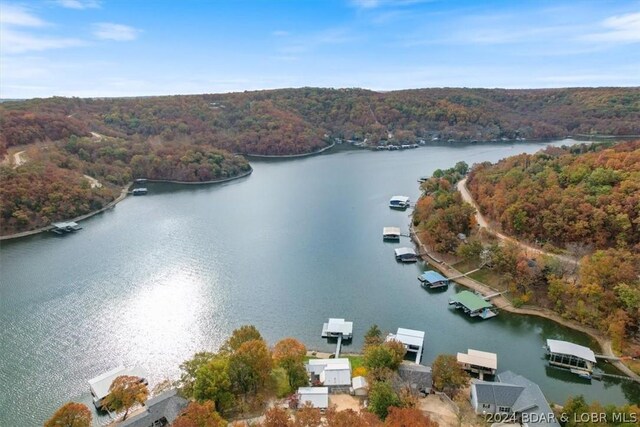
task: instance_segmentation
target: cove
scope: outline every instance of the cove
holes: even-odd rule
[[[321,325],[330,317],[343,317],[354,321],[354,340],[344,351],[360,351],[365,330],[375,322],[386,332],[402,327],[427,331],[423,363],[428,364],[439,354],[474,349],[497,352],[499,370],[513,370],[537,382],[550,401],[563,403],[568,395],[584,394],[587,399],[619,404],[640,400],[640,389],[631,382],[610,379],[586,384],[569,374],[545,368],[542,345],[548,337],[597,346],[585,335],[543,319],[505,313],[485,322],[472,321],[449,308],[446,300],[456,289],[434,294],[421,289],[416,277],[425,266],[396,264],[392,249],[411,243],[404,238],[399,245],[382,241],[383,226],[397,226],[407,232],[410,212],[392,211],[387,207],[389,196],[406,193],[414,202],[419,197],[417,178],[462,161],[472,164],[541,149],[547,144],[523,142],[514,144],[433,145],[413,150],[387,152],[341,151],[291,160],[251,160],[253,175],[229,183],[198,186],[148,183],[148,196],[124,199],[116,208],[84,221],[82,231],[62,238],[43,234],[1,243],[0,256],[0,425],[40,425],[57,407],[69,400],[91,402],[86,380],[121,363],[142,365],[150,374],[151,384],[179,376],[179,364],[198,350],[216,350],[235,327],[249,323],[256,325],[271,345],[284,336],[295,336],[311,348],[331,351],[334,347],[320,338]]]

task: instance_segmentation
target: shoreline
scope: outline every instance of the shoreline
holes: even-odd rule
[[[493,303],[497,308],[511,313],[524,315],[535,316],[549,320],[574,330],[584,333],[593,339],[599,346],[603,354],[607,356],[618,357],[614,353],[611,346],[611,340],[603,335],[601,332],[588,326],[582,325],[573,320],[563,318],[553,311],[540,307],[533,306],[517,307],[513,306],[502,294],[493,299]],[[419,250],[421,259],[430,266],[438,270],[448,278],[453,277],[460,276],[454,280],[457,284],[481,293],[487,295],[495,293],[499,291],[485,284],[466,276],[462,276],[463,273],[454,268],[433,256],[421,241],[412,223],[410,224],[410,235],[412,240]],[[640,383],[640,375],[637,374],[619,360],[609,360],[608,362],[627,376],[631,380]]]
[[[129,188],[135,183],[133,182],[129,182],[122,188],[119,196],[100,209],[71,219],[66,221],[79,222],[87,219],[114,207],[123,200],[130,194]],[[253,171],[252,167],[250,170],[242,174],[232,177],[219,180],[202,182],[187,182],[167,180],[147,180],[148,182],[163,183],[169,183],[185,185],[198,185],[215,184],[227,182],[249,176]],[[49,225],[40,228],[3,236],[0,236],[0,241],[5,241],[17,239],[34,235],[48,231],[52,229],[53,225]]]
[[[306,153],[286,155],[264,155],[260,154],[238,153],[248,157],[270,159],[291,159],[308,157],[317,155],[322,153],[332,148],[336,145],[335,142],[332,142],[331,145],[327,146],[315,151]]]

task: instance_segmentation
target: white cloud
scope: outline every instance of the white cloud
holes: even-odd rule
[[[43,20],[32,14],[25,8],[18,6],[6,4],[0,4],[0,24],[27,27],[41,27],[47,25]]]
[[[588,41],[622,43],[635,43],[640,42],[640,12],[609,17],[602,22],[601,26],[605,30],[599,32],[588,34],[582,37],[582,39]]]
[[[94,29],[93,34],[100,39],[106,40],[127,41],[136,39],[141,30],[126,25],[111,23],[98,23],[93,25]]]
[[[277,30],[272,32],[272,35],[279,37],[285,37],[290,35],[291,34],[287,31],[283,30]]]
[[[353,6],[360,9],[374,9],[385,6],[394,7],[410,6],[411,5],[433,1],[434,0],[351,0],[350,3]]]
[[[73,38],[64,38],[35,35],[20,31],[16,31],[9,28],[2,27],[0,30],[0,48],[3,54],[11,54],[22,53],[30,51],[41,51],[45,50],[71,47],[84,45],[86,43],[81,40]]]
[[[56,0],[56,3],[60,6],[71,9],[75,9],[79,10],[91,8],[100,8],[100,0]]]

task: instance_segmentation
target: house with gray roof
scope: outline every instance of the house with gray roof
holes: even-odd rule
[[[399,389],[404,388],[410,390],[412,394],[429,394],[432,389],[432,371],[430,367],[408,362],[404,362],[399,365],[397,381],[394,381],[395,388]]]
[[[172,389],[158,395],[148,400],[145,405],[145,411],[134,416],[118,424],[118,427],[162,427],[171,425],[175,420],[183,409],[187,406],[188,402],[187,400],[177,395],[177,389]]]
[[[470,400],[476,414],[498,414],[511,415],[525,427],[560,427],[547,401],[538,385],[524,377],[509,371],[497,374],[497,382],[475,381],[471,387]]]

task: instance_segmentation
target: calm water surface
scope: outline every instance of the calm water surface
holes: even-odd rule
[[[541,319],[504,314],[485,322],[472,321],[448,308],[447,299],[455,289],[433,294],[421,289],[416,278],[425,265],[397,265],[392,254],[396,245],[381,242],[381,227],[396,225],[408,230],[408,213],[388,210],[388,198],[396,193],[419,197],[418,177],[463,160],[470,164],[543,148],[541,144],[521,143],[517,145],[485,144],[449,147],[439,146],[396,152],[349,151],[290,161],[253,162],[254,175],[225,185],[201,186],[149,185],[149,196],[126,199],[111,211],[85,221],[81,232],[61,238],[43,235],[2,244],[0,262],[0,427],[40,425],[59,405],[69,400],[90,401],[87,380],[121,363],[127,365],[140,364],[150,372],[151,384],[179,375],[178,365],[198,350],[216,350],[233,329],[248,322],[257,326],[270,344],[285,336],[294,336],[316,349],[334,350],[320,338],[321,325],[328,317],[343,317],[354,321],[354,341],[346,350],[359,351],[365,330],[375,322],[385,331],[403,327],[427,331],[423,363],[429,364],[438,353],[464,351],[469,347],[498,353],[499,370],[511,369],[536,381],[551,401],[561,402],[574,393],[611,404],[640,400],[640,390],[625,381],[582,383],[569,374],[545,368],[542,346],[546,338],[558,338],[593,345],[586,336]]]

